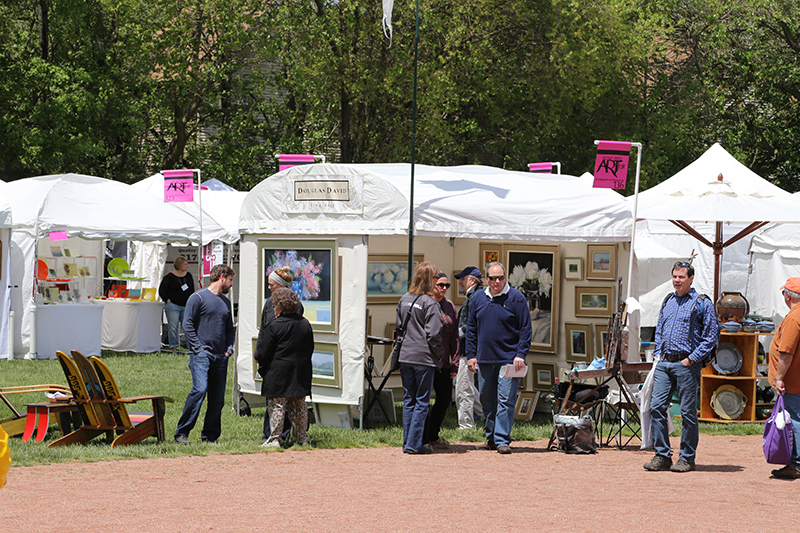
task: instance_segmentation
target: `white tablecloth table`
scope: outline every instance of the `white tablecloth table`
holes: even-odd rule
[[[67,354],[72,350],[77,350],[86,356],[101,355],[102,319],[104,306],[100,304],[83,304],[61,303],[46,305],[37,305],[36,313],[37,357],[41,359],[56,358],[56,351],[59,350]]]
[[[143,353],[156,352],[161,349],[161,332],[163,303],[159,302],[139,300],[135,301],[119,299],[108,299],[104,301],[105,306],[102,319],[102,346],[106,349],[118,351],[129,351]]]

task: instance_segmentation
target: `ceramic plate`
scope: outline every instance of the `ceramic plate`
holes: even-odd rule
[[[725,375],[733,374],[739,371],[742,365],[743,359],[742,353],[736,345],[726,342],[720,342],[717,351],[716,356],[712,364],[715,370],[719,373]]]
[[[125,259],[121,258],[113,258],[109,263],[107,267],[108,274],[112,277],[121,278],[125,270],[129,270],[129,264]]]
[[[746,403],[746,398],[742,391],[732,385],[722,385],[716,389],[711,398],[711,405],[713,410],[722,418],[730,420],[736,419],[743,413]]]

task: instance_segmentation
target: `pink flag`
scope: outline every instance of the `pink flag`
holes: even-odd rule
[[[49,234],[49,239],[52,241],[56,241],[67,240],[68,236],[66,231],[51,231]]]
[[[594,172],[594,188],[604,188],[625,189],[626,184],[631,142],[603,141],[599,141]]]
[[[294,166],[308,164],[313,164],[315,161],[315,156],[306,154],[278,154],[279,166],[279,172]]]
[[[532,163],[528,165],[530,172],[539,173],[554,173],[556,167],[555,163],[549,162],[544,162],[542,163]]]
[[[193,202],[193,188],[194,182],[193,178],[182,178],[170,179],[164,178],[164,202]]]

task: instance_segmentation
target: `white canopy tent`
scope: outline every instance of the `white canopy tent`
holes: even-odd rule
[[[203,237],[204,245],[213,240],[218,240],[229,245],[239,240],[238,223],[241,205],[247,193],[237,191],[216,180],[210,180],[203,184],[211,183],[212,189],[195,191],[192,203],[176,203],[183,209],[197,216],[202,202]],[[166,247],[163,243],[136,243],[131,264],[140,276],[158,280],[163,278],[165,269]],[[159,173],[132,184],[132,187],[146,192],[156,197],[164,198],[164,176]]]
[[[365,324],[367,263],[370,236],[407,236],[409,222],[410,164],[320,164],[292,167],[261,182],[247,196],[242,205],[239,228],[242,235],[240,287],[261,287],[263,272],[259,272],[261,241],[280,239],[291,241],[333,239],[340,261],[339,297],[335,332],[315,334],[315,340],[337,344],[341,353],[341,387],[313,387],[314,402],[355,406],[363,394],[366,331]],[[631,215],[624,199],[614,191],[591,188],[584,179],[563,175],[548,175],[509,171],[482,166],[437,167],[417,165],[415,169],[415,235],[420,238],[434,238],[443,243],[433,256],[445,258],[439,268],[454,264],[454,240],[492,240],[537,242],[614,243],[629,242]],[[240,294],[237,363],[238,388],[242,393],[260,394],[260,386],[254,378],[252,359],[261,304],[258,290]],[[407,247],[395,250],[407,254]]]
[[[668,220],[714,250],[714,301],[718,298],[720,287],[722,250],[770,222],[800,222],[800,202],[789,193],[763,179],[734,158],[718,144],[714,144],[701,157],[667,180],[639,195],[638,217],[647,220]],[[749,224],[732,237],[723,241],[723,226],[725,222],[745,223]],[[690,223],[712,222],[714,229],[713,235],[707,236],[700,233]]]
[[[14,253],[11,278],[11,283],[14,287],[11,306],[15,312],[14,353],[29,354],[32,329],[30,313],[33,307],[34,285],[36,281],[37,246],[38,240],[53,231],[65,231],[69,236],[97,242],[95,255],[103,259],[102,241],[106,239],[122,241],[130,240],[176,242],[199,242],[200,234],[196,216],[171,204],[159,201],[149,194],[122,183],[101,178],[76,174],[61,174],[22,179],[7,184],[5,192],[13,210],[13,233]],[[212,231],[224,233],[217,223]],[[102,278],[101,268],[92,273]]]
[[[10,270],[10,262],[12,243],[11,239],[12,217],[12,211],[5,193],[6,182],[0,181],[0,280],[9,280]],[[10,333],[12,325],[11,316],[11,285],[8,281],[0,283],[0,330],[0,359],[9,358],[13,348],[10,344],[11,337]]]

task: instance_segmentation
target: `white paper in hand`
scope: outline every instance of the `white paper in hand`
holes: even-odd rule
[[[502,366],[500,372],[500,377],[505,378],[525,377],[527,374],[527,365],[523,366],[521,370],[516,370],[514,364],[507,364]]]

